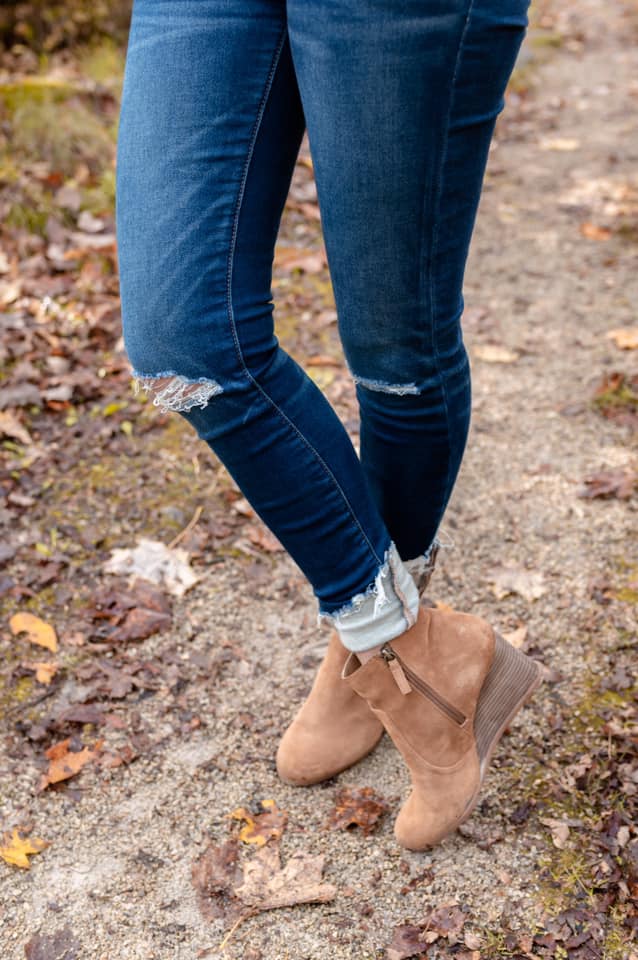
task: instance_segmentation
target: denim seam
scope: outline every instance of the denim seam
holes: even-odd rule
[[[229,321],[237,354],[242,371],[246,377],[283,420],[312,453],[334,484],[361,535],[371,552],[377,564],[382,565],[382,561],[363,529],[346,495],[331,470],[317,451],[251,373],[246,364],[241,347],[235,321],[232,298],[232,286],[234,259],[239,222],[248,174],[261,123],[287,34],[285,27],[275,51],[252,131],[238,192],[232,229],[227,269],[227,305]]]
[[[450,128],[456,83],[465,39],[473,9],[474,0],[469,0],[464,22],[460,35],[450,87],[450,92],[441,150],[441,157],[436,176],[434,191],[432,241],[432,246],[427,279],[430,302],[430,322],[432,347],[438,374],[442,374],[435,320],[435,293],[434,270],[439,233],[439,219],[444,169],[447,156]],[[450,420],[446,381],[442,376],[441,383],[445,407],[448,436],[450,436]],[[446,491],[449,487],[452,459],[448,450],[448,465],[446,479]],[[425,210],[423,216],[422,228],[425,224]]]

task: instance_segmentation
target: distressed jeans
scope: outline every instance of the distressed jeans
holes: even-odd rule
[[[471,400],[470,369],[461,329],[463,275],[495,120],[504,105],[504,91],[526,30],[528,0],[134,0],[124,75],[116,162],[116,223],[124,341],[136,387],[145,389],[160,408],[179,412],[218,456],[254,509],[281,542],[312,585],[320,618],[333,622],[349,650],[364,650],[397,636],[415,622],[419,600],[415,580],[440,542],[437,533],[457,476],[468,435]],[[356,386],[361,425],[359,456],[328,400],[298,364],[280,347],[273,327],[272,268],[276,238],[302,136],[307,128],[343,353]]]

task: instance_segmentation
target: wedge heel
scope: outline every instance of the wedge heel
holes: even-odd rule
[[[474,719],[474,731],[482,779],[495,747],[505,729],[519,710],[529,699],[540,684],[542,678],[540,665],[534,660],[512,646],[500,634],[496,633],[495,651],[493,661],[480,693]]]

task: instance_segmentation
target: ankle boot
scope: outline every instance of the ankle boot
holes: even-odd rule
[[[540,665],[507,643],[485,620],[474,615],[422,606],[415,626],[383,646],[380,653],[362,665],[354,653],[347,658],[342,675],[348,686],[365,700],[385,728],[404,759],[411,774],[412,789],[395,822],[395,836],[400,845],[418,851],[437,843],[469,817],[476,803],[484,775],[496,745],[507,725],[540,683]]]
[[[317,674],[308,698],[298,711],[279,744],[276,759],[278,775],[288,784],[301,786],[310,785],[332,777],[355,763],[371,752],[383,735],[383,724],[369,708],[367,702],[342,681],[342,672],[350,652],[342,645],[336,630],[331,635],[327,652]],[[437,540],[432,548],[428,563],[418,570],[417,587],[423,604],[434,605],[424,594],[433,573],[439,548]]]
[[[376,746],[384,731],[383,725],[362,699],[340,679],[349,652],[342,644],[335,629],[331,635],[327,652],[315,678],[310,694],[294,718],[280,742],[276,757],[277,769],[280,778],[291,785],[305,786],[330,778],[363,758]]]

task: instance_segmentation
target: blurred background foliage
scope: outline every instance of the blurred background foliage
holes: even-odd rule
[[[42,54],[101,37],[108,37],[121,41],[125,38],[130,16],[131,0],[67,0],[63,3],[51,3],[46,0],[34,0],[26,3],[3,3],[0,7],[0,41],[6,50],[22,43],[35,53]]]
[[[113,216],[115,197],[115,151],[121,87],[132,0],[66,0],[65,4],[34,0],[24,3],[1,3],[0,8],[0,220],[5,230],[22,230],[45,237],[51,216],[69,227],[83,210],[98,216]]]

